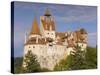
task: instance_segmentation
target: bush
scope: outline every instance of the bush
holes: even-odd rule
[[[22,66],[23,58],[24,57],[17,57],[15,58],[14,59],[14,73],[21,73]]]

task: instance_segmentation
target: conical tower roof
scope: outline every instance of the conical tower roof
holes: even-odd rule
[[[44,15],[47,16],[51,16],[49,9],[47,8]]]
[[[35,34],[40,35],[40,30],[38,26],[38,21],[37,23],[36,17],[35,17],[32,24],[32,28],[30,34]]]

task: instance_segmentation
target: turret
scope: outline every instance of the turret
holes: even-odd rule
[[[31,30],[29,34],[29,38],[35,37],[39,37],[41,35],[40,30],[38,26],[38,21],[37,23],[36,16],[33,21]]]
[[[40,18],[41,32],[44,37],[55,39],[55,25],[54,18],[51,14],[49,10],[50,9],[46,9],[44,16],[41,16]]]

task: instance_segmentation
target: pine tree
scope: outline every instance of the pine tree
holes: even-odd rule
[[[56,65],[54,69],[56,71],[70,70],[74,70],[87,69],[92,69],[97,68],[97,48],[87,47],[87,49],[83,51],[81,51],[81,48],[77,46],[75,52],[70,52],[72,53],[68,56],[67,57],[67,58],[62,60],[57,64]]]
[[[97,68],[97,48],[89,47],[87,47],[86,58],[87,63],[87,67],[88,69],[92,69]]]
[[[31,50],[30,52],[29,50],[28,52],[25,56],[25,60],[24,61],[26,64],[26,70],[25,68],[24,72],[32,73],[30,72],[39,72],[40,70],[40,66],[37,60],[36,55],[32,54]]]
[[[69,56],[71,56],[70,69],[73,70],[85,69],[86,67],[86,63],[85,50],[83,51],[81,51],[81,48],[77,46],[76,48],[76,52],[74,52],[74,53]]]

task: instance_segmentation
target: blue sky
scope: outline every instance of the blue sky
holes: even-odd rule
[[[24,49],[24,45],[25,35],[29,33],[31,28],[34,17],[36,16],[36,17],[38,21],[38,25],[40,22],[40,16],[44,15],[46,9],[49,8],[49,9],[51,13],[53,17],[54,15],[56,26],[56,31],[59,32],[75,31],[76,30],[79,28],[84,28],[88,33],[88,45],[91,46],[95,47],[97,43],[97,7],[95,6],[90,6],[74,5],[69,5],[55,4],[51,4],[35,3],[19,2],[15,2],[14,5],[14,55],[15,57],[22,56],[23,54]]]

